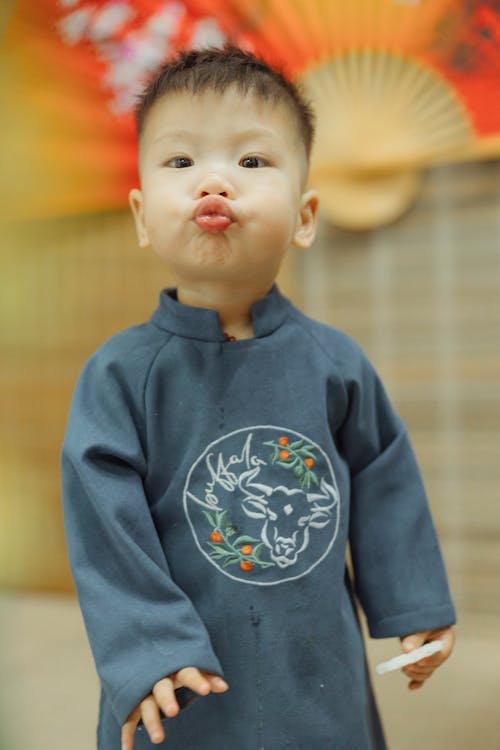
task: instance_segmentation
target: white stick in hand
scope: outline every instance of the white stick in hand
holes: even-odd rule
[[[436,640],[419,647],[408,653],[402,654],[379,664],[375,668],[376,673],[380,675],[386,673],[396,670],[430,656],[442,650],[443,648],[443,642],[439,640]]]

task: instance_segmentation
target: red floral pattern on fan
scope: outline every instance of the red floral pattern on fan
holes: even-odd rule
[[[476,0],[470,0],[461,4],[460,13],[455,12],[447,14],[435,32],[434,45],[435,65],[453,85],[469,113],[476,132],[479,136],[497,135],[500,131],[500,4],[497,0],[487,3]]]
[[[89,46],[103,66],[101,81],[104,88],[111,92],[110,108],[117,113],[127,112],[133,108],[136,96],[143,86],[145,81],[161,63],[179,49],[184,47],[218,45],[226,39],[215,18],[196,14],[187,8],[185,3],[174,0],[162,3],[145,1],[140,3],[117,0],[110,2],[80,2],[76,0],[60,0],[59,4],[64,10],[57,24],[58,33],[68,45],[84,44]]]
[[[362,0],[332,0],[326,3],[315,0],[96,0],[14,0],[2,47],[9,116],[5,118],[4,155],[17,179],[5,182],[2,198],[3,210],[10,218],[40,217],[125,208],[130,187],[137,184],[136,147],[131,109],[135,96],[155,68],[180,48],[207,45],[228,38],[283,68],[288,74],[299,78],[313,67],[351,52],[381,51],[431,69],[450,85],[463,105],[464,120],[473,124],[475,139],[470,153],[498,154],[500,146],[500,0],[374,0],[368,4]]]
[[[291,76],[299,76],[313,65],[346,53],[368,49],[404,55],[437,71],[452,85],[470,116],[478,137],[500,134],[500,0],[381,0],[368,4],[351,0],[352,10],[346,13],[343,0],[332,0],[328,8],[317,0],[295,0],[291,2],[274,0],[190,0],[190,9],[216,16],[222,30],[232,39],[254,49],[272,64],[279,63]]]

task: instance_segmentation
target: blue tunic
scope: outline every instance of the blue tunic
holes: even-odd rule
[[[161,293],[159,306],[149,322],[111,337],[86,364],[74,394],[63,451],[63,504],[70,563],[102,688],[98,733],[98,750],[119,750],[122,722],[159,679],[183,667],[192,666],[223,675],[231,687],[227,693],[195,698],[187,689],[179,692],[185,707],[175,719],[165,719],[166,739],[161,746],[173,750],[383,750],[385,745],[366,672],[363,644],[346,570],[346,547],[350,546],[354,576],[353,585],[373,637],[397,636],[453,624],[455,617],[442,560],[419,472],[402,422],[391,407],[377,375],[359,347],[347,336],[302,314],[275,288],[252,308],[254,339],[226,342],[216,312],[178,304],[173,290]],[[153,747],[143,726],[136,733],[136,750]]]

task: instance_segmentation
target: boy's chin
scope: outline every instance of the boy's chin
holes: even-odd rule
[[[196,260],[198,267],[205,268],[214,266],[217,267],[225,267],[230,260],[233,254],[226,238],[215,236],[211,236],[211,240],[201,243],[196,252],[197,255]]]

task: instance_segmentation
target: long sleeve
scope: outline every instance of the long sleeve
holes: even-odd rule
[[[213,651],[207,631],[190,600],[171,578],[167,561],[149,507],[143,484],[146,473],[146,439],[142,407],[148,368],[141,366],[142,351],[134,354],[137,364],[133,378],[124,379],[122,370],[109,354],[94,356],[85,368],[75,390],[62,455],[63,508],[66,535],[71,567],[90,643],[102,685],[118,722],[122,724],[130,712],[151,689],[155,682],[178,669],[190,665],[222,675],[219,662]]]
[[[366,616],[370,632],[373,637],[401,636],[414,632],[446,626],[455,622],[455,614],[449,593],[443,562],[419,470],[403,422],[393,411],[380,380],[365,357],[361,355],[347,384],[348,410],[340,434],[340,449],[349,464],[351,479],[350,544],[354,571],[356,592]]]

